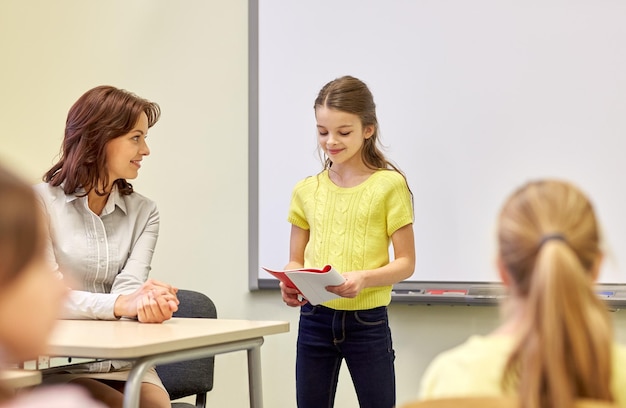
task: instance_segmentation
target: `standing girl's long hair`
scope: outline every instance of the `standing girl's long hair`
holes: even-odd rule
[[[322,106],[339,111],[346,112],[358,116],[363,127],[373,126],[374,130],[372,135],[364,141],[361,151],[361,156],[364,164],[372,170],[391,169],[399,173],[403,176],[412,196],[405,174],[394,164],[386,158],[379,146],[379,128],[375,105],[372,93],[364,82],[352,76],[344,76],[328,82],[320,91],[314,103],[314,110]],[[331,169],[332,161],[326,156],[323,160],[325,169]]]
[[[593,287],[601,258],[598,227],[593,208],[586,196],[577,188],[566,182],[550,180],[529,183],[517,190],[506,202],[499,217],[498,238],[500,260],[510,277],[512,294],[524,308],[520,336],[506,366],[503,382],[504,387],[517,387],[523,408],[573,407],[575,399],[584,398],[613,401],[610,389],[613,333],[607,309],[594,292]]]
[[[374,170],[390,168],[402,174],[400,170],[385,157],[378,144],[379,127],[376,112],[376,106],[371,92],[365,83],[358,79],[351,76],[343,76],[327,83],[320,91],[314,103],[314,109],[322,106],[339,111],[346,112],[358,116],[363,127],[369,126],[373,126],[374,130],[372,136],[364,140],[364,144],[361,150],[361,154],[363,161],[367,167]],[[324,160],[324,168],[329,169],[333,163],[327,156]]]

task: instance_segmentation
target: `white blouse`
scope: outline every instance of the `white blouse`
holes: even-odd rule
[[[147,198],[135,192],[129,195],[121,195],[116,188],[112,191],[102,212],[99,216],[93,213],[89,208],[86,196],[66,195],[60,186],[54,187],[46,183],[40,183],[34,187],[44,204],[48,219],[50,234],[48,246],[48,256],[55,270],[61,272],[72,291],[67,302],[64,318],[73,319],[114,319],[114,303],[119,295],[132,293],[147,280],[151,267],[151,261],[158,236],[159,224],[159,214],[155,203]]]

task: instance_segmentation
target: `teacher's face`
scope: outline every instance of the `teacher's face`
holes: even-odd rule
[[[115,180],[122,179],[135,179],[138,175],[138,171],[141,166],[142,158],[150,154],[146,140],[148,129],[148,120],[146,114],[142,113],[134,127],[130,132],[109,141],[106,146],[107,167],[109,174],[109,182],[112,184]]]

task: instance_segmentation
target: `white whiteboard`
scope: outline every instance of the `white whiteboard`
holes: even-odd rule
[[[377,104],[382,140],[387,154],[406,173],[415,203],[416,270],[410,281],[498,281],[494,269],[494,222],[503,200],[521,183],[537,177],[559,177],[573,181],[592,196],[603,229],[608,254],[599,281],[607,283],[626,283],[623,267],[626,257],[626,35],[626,2],[598,0],[579,1],[537,0],[415,0],[335,0],[307,1],[251,0],[251,30],[255,30],[254,7],[258,6],[258,33],[250,32],[251,48],[258,38],[258,61],[251,61],[251,70],[258,70],[258,164],[258,196],[258,235],[250,244],[258,244],[258,265],[282,268],[287,263],[290,226],[286,220],[291,191],[297,181],[322,169],[317,157],[313,102],[320,88],[331,79],[347,74],[359,77],[370,86]],[[258,278],[272,278],[259,271]]]

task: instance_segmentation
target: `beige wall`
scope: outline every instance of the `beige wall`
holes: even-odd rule
[[[66,113],[71,104],[87,89],[103,83],[125,88],[162,105],[162,119],[150,132],[149,143],[153,154],[145,161],[135,185],[137,190],[157,201],[161,212],[161,234],[153,266],[153,276],[181,287],[203,291],[215,300],[220,317],[290,321],[291,333],[267,337],[262,352],[265,407],[294,408],[294,370],[297,311],[283,306],[277,291],[248,292],[247,221],[247,1],[243,0],[187,0],[183,2],[160,0],[117,0],[102,2],[78,0],[3,0],[0,4],[0,159],[34,183],[53,162],[61,141]],[[423,368],[437,352],[462,341],[469,334],[487,332],[498,323],[496,307],[430,307],[391,304],[390,313],[397,358],[398,402],[414,398]],[[209,398],[209,407],[245,407],[248,400],[245,352],[217,357],[215,388]],[[340,380],[336,407],[358,407],[345,367]],[[624,313],[614,315],[624,321]]]

